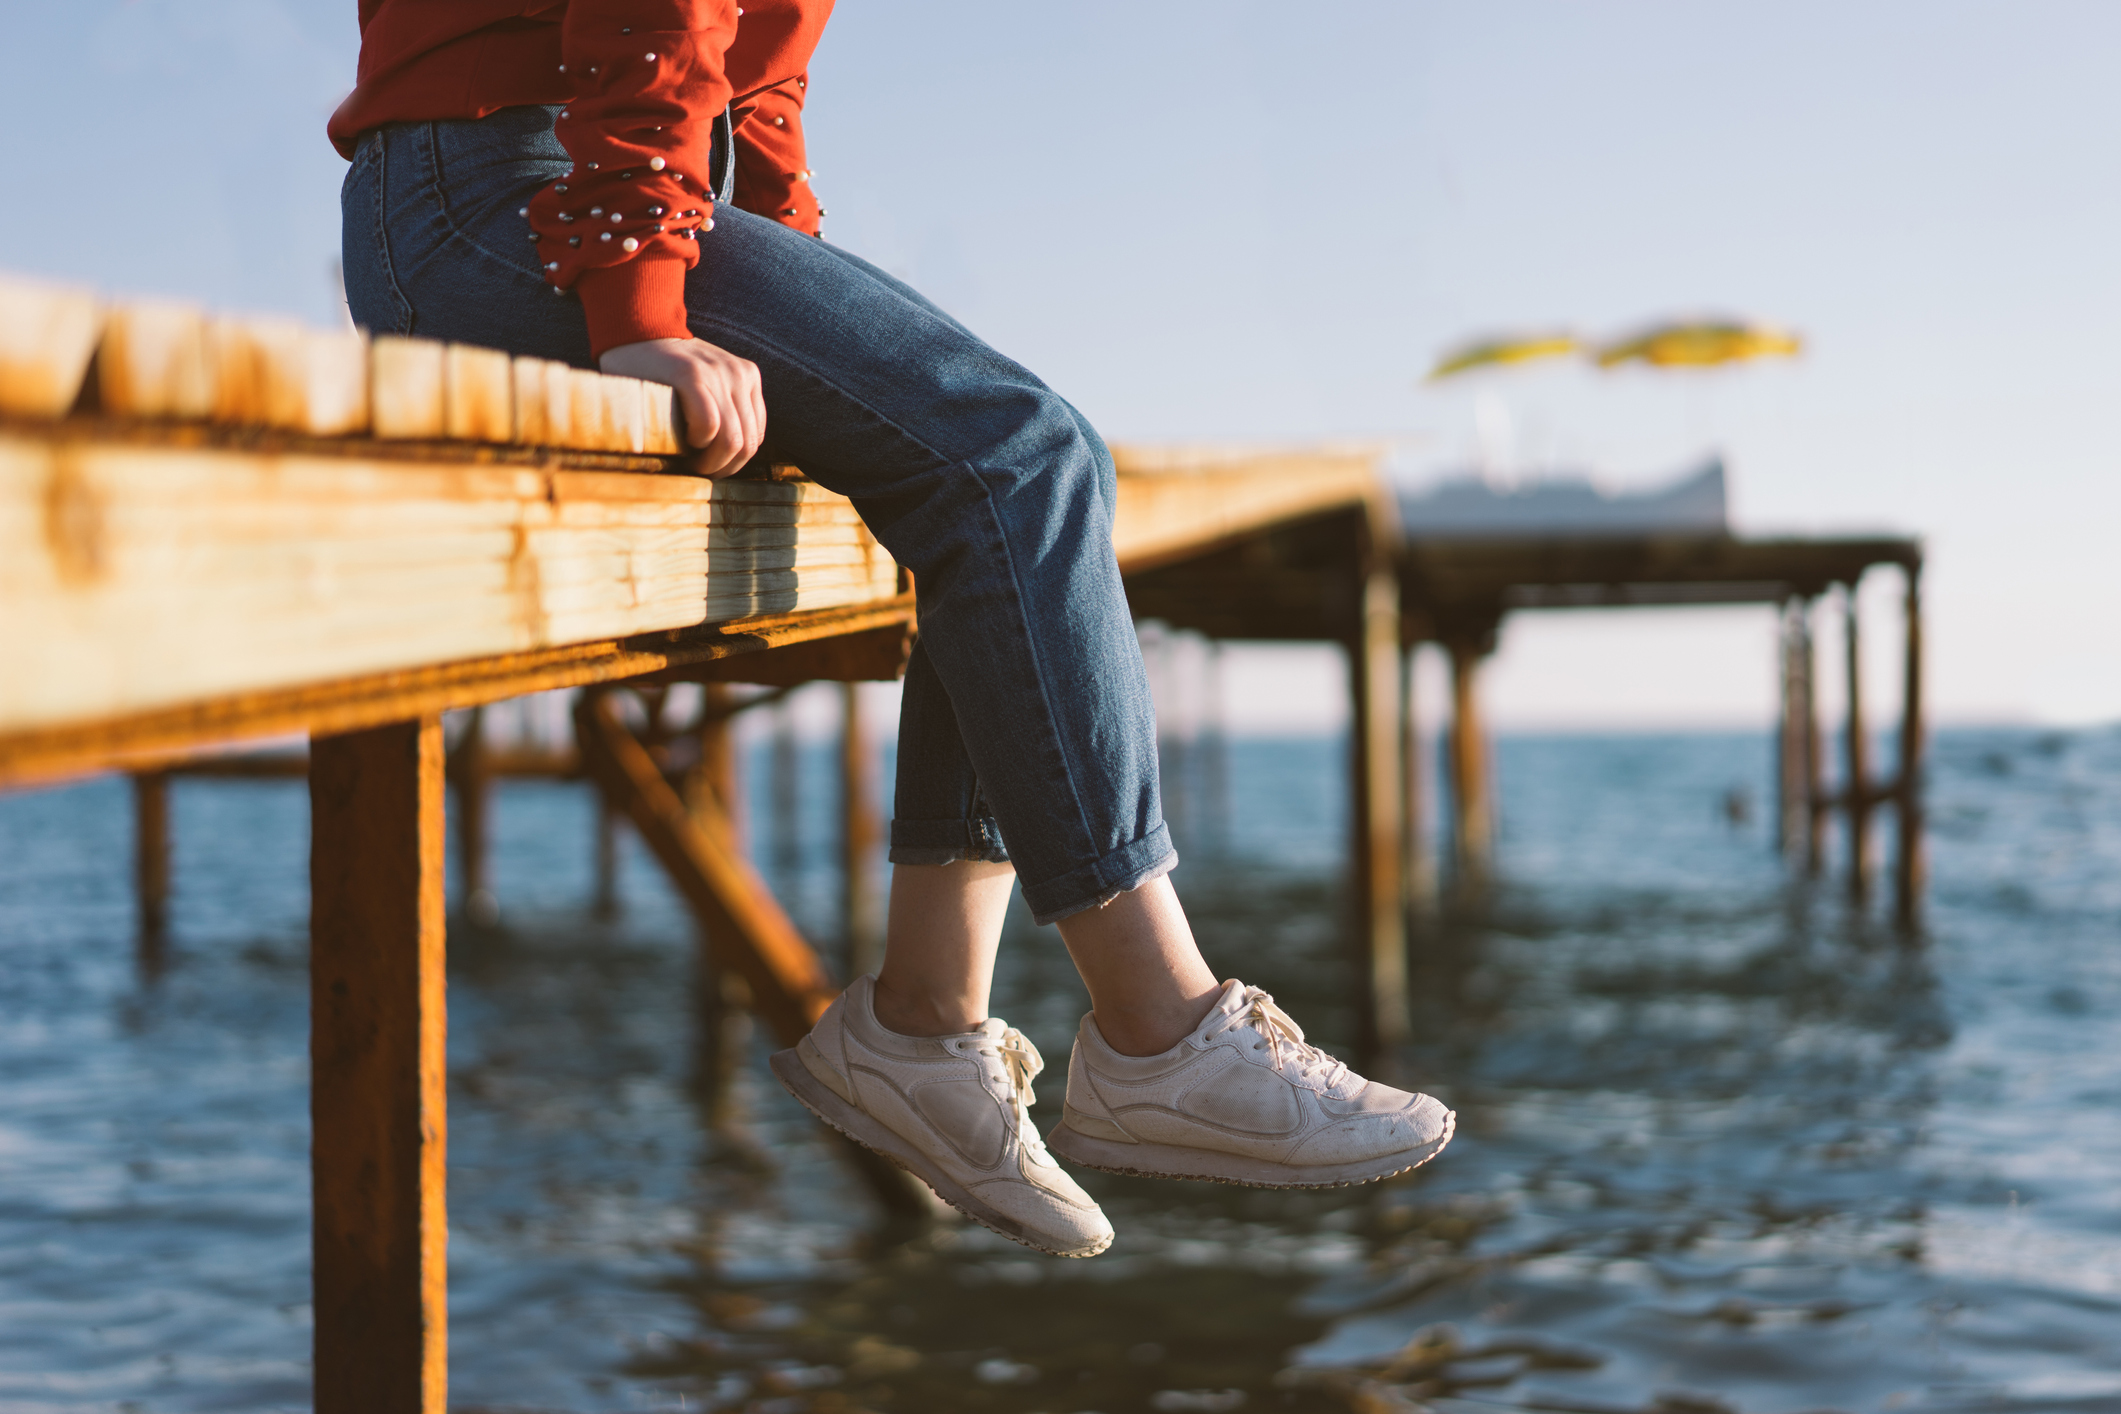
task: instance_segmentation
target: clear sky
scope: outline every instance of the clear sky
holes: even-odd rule
[[[907,277],[1075,400],[1115,440],[1389,438],[1396,475],[1420,481],[1467,459],[1481,390],[1505,402],[1523,470],[1563,464],[1623,485],[1661,479],[1718,447],[1728,456],[1742,529],[1911,529],[1929,538],[1933,697],[1942,718],[2121,719],[2121,489],[2115,476],[2121,237],[2121,7],[2089,2],[1714,5],[1674,3],[1083,3],[1065,7],[906,0],[841,7],[813,68],[809,125],[829,236]],[[332,320],[340,163],[321,130],[354,71],[354,0],[13,0],[0,33],[0,116],[7,123],[0,267]],[[1610,724],[1763,720],[1771,691],[1768,617],[1759,611],[1521,617],[1507,631],[1492,691],[1504,722]],[[1563,323],[1601,334],[1685,311],[1726,311],[1792,325],[1811,341],[1802,362],[1690,376],[1550,367],[1430,390],[1418,379],[1438,350],[1473,331]],[[1295,721],[1332,710],[1338,674],[1317,654],[1232,660],[1239,720]],[[1871,586],[1879,705],[1890,707],[1890,586]]]

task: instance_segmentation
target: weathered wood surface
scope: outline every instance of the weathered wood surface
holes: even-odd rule
[[[1401,757],[1399,596],[1397,582],[1383,554],[1363,555],[1372,547],[1358,545],[1358,556],[1373,559],[1358,585],[1359,605],[1347,646],[1351,693],[1351,844],[1355,918],[1353,967],[1358,994],[1358,1051],[1367,1070],[1390,1077],[1396,1069],[1396,1050],[1409,1039],[1409,1010],[1405,872],[1405,765]]]
[[[1485,612],[1524,608],[1609,607],[1720,603],[1776,603],[1792,595],[1813,597],[1875,565],[1919,566],[1923,554],[1919,539],[1886,536],[1740,539],[1723,535],[1650,535],[1424,538],[1411,528],[1401,563],[1408,612],[1448,615],[1466,608]]]
[[[75,403],[95,349],[103,318],[103,306],[91,291],[12,279],[0,279],[0,412],[36,417],[58,417]]]
[[[1479,677],[1481,665],[1493,644],[1459,640],[1446,643],[1451,668],[1452,718],[1448,742],[1450,799],[1453,816],[1454,885],[1465,895],[1477,896],[1491,881],[1493,869],[1494,807],[1490,748],[1480,707]]]
[[[320,1414],[445,1414],[447,1383],[444,828],[444,751],[439,719],[427,717],[348,735],[317,737],[311,749],[312,1166],[316,1408]]]
[[[896,597],[899,574],[845,500],[813,485],[298,456],[263,457],[220,449],[169,449],[0,434],[0,658],[0,732],[150,710],[182,702],[680,628],[714,621],[833,608]],[[781,530],[788,545],[747,544],[764,530]]]
[[[684,679],[766,682],[849,676],[890,678],[902,668],[915,614],[911,594],[845,608],[771,616],[618,640],[606,640],[199,700],[152,711],[0,734],[0,786],[116,766],[138,770],[170,764],[229,743],[296,732],[345,732],[422,715],[550,690],[664,674]]]
[[[1396,543],[1397,515],[1386,500],[1373,455],[1350,452],[1244,454],[1122,447],[1113,449],[1119,474],[1113,541],[1122,570],[1130,574],[1212,553],[1278,525],[1354,508],[1375,507],[1380,513],[1371,518],[1379,536]]]
[[[1853,899],[1860,904],[1868,897],[1872,874],[1871,821],[1875,802],[1869,760],[1869,743],[1862,682],[1860,624],[1856,583],[1845,586],[1844,601],[1845,741],[1845,815],[1849,861],[1849,886]]]
[[[840,634],[888,633],[912,619],[906,580],[844,499],[795,477],[718,482],[638,473],[681,466],[678,429],[669,390],[545,361],[423,340],[309,329],[280,319],[227,319],[171,302],[122,302],[0,278],[0,463],[0,781],[5,783],[281,731],[343,731],[542,689],[691,666],[738,653]],[[1280,524],[1385,507],[1370,454],[1123,450],[1114,543],[1129,572],[1200,556]],[[566,467],[568,456],[629,468],[625,472]],[[784,681],[793,660],[757,681]]]
[[[189,304],[148,299],[106,304],[90,292],[0,276],[0,412],[55,419],[78,407],[116,416],[280,429],[313,436],[452,441],[668,456],[683,451],[673,395],[662,386],[481,348],[391,335],[370,338],[353,330],[319,330],[282,317],[218,317]]]

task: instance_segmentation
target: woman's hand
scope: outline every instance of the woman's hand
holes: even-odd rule
[[[764,435],[767,420],[757,365],[700,339],[657,339],[620,346],[606,351],[599,360],[601,371],[667,385],[675,390],[684,414],[684,439],[695,449],[694,465],[706,477],[723,477],[740,469],[756,454]]]

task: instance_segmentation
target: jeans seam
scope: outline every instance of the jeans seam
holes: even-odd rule
[[[389,190],[387,159],[388,140],[378,132],[364,150],[373,153],[372,172],[374,187],[371,205],[375,244],[378,251],[385,285],[397,314],[397,333],[410,334],[413,315],[412,307],[398,283],[389,239],[387,206]]]

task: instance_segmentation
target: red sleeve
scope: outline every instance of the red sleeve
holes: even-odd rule
[[[733,204],[745,210],[774,219],[813,236],[820,234],[820,220],[824,214],[812,189],[801,122],[807,79],[806,73],[743,100],[752,109],[736,131],[737,185]]]
[[[537,194],[527,209],[549,282],[581,296],[594,354],[645,339],[689,337],[683,294],[684,275],[699,260],[698,231],[711,227],[712,199],[708,189],[713,120],[731,100],[724,58],[737,33],[736,0],[574,0],[567,6],[561,38],[563,69],[576,94],[562,109],[554,129],[575,163],[568,175]]]

